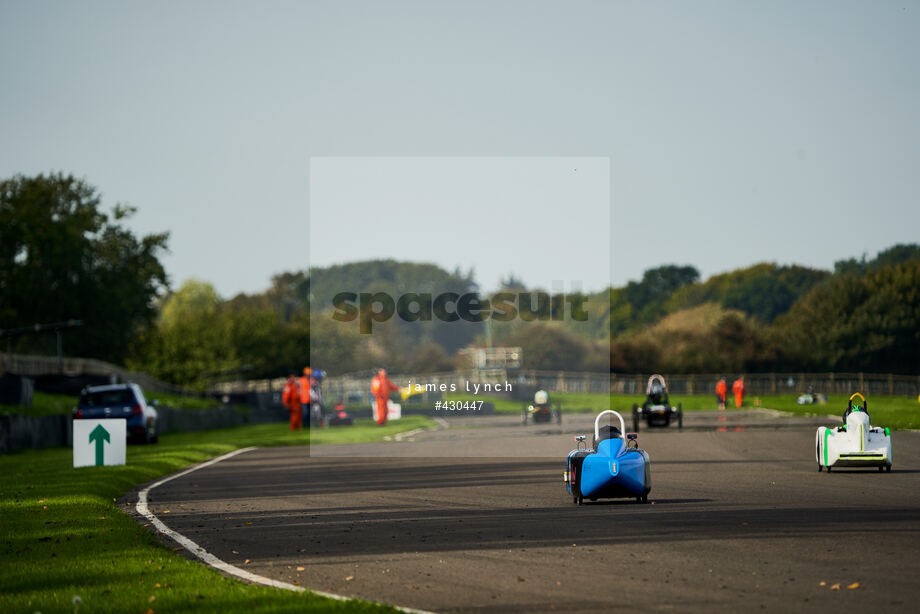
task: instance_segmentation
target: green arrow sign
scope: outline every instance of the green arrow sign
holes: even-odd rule
[[[110,442],[110,433],[100,424],[98,424],[89,435],[89,443],[91,444],[95,441],[96,446],[95,451],[95,465],[100,466],[104,465],[104,442]]]

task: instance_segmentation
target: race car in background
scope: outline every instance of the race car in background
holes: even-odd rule
[[[836,427],[818,427],[816,434],[816,458],[819,472],[826,468],[829,474],[834,467],[877,467],[879,471],[890,471],[892,466],[892,450],[890,432],[889,428],[871,427],[865,396],[857,392],[850,397],[843,418],[843,425]]]
[[[656,426],[667,427],[676,417],[679,429],[682,429],[683,414],[681,402],[676,407],[671,405],[666,384],[664,377],[658,374],[654,374],[648,379],[646,397],[642,407],[635,403],[632,410],[633,418],[633,430],[638,433],[640,428],[640,422],[644,419],[649,427]]]
[[[551,403],[548,393],[544,390],[538,390],[534,396],[534,403],[528,406],[522,410],[522,418],[524,425],[529,421],[536,423],[548,423],[554,420],[561,425],[561,409],[558,404],[554,405]]]
[[[337,401],[334,406],[333,410],[326,420],[326,424],[331,427],[338,426],[353,426],[353,420],[346,410],[344,403]]]

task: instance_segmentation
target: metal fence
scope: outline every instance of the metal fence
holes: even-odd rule
[[[920,376],[856,373],[763,373],[743,374],[746,395],[797,394],[812,391],[816,393],[848,395],[857,392],[869,395],[900,395],[916,398],[920,393]],[[719,374],[684,374],[669,376],[664,373],[670,391],[676,394],[713,394]],[[613,392],[644,393],[647,376],[619,376],[611,379]],[[736,375],[726,377],[730,389]]]
[[[136,383],[146,390],[171,394],[190,394],[190,392],[180,387],[160,381],[144,373],[132,372],[113,364],[94,359],[0,353],[0,375],[8,373],[33,378],[53,377],[57,376],[78,379],[84,377],[104,377],[113,383],[130,381]]]

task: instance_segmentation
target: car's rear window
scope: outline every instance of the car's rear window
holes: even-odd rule
[[[116,389],[112,390],[88,392],[82,393],[79,400],[79,405],[84,407],[105,406],[131,405],[135,403],[133,391],[129,389]]]

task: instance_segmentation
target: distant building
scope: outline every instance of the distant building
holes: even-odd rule
[[[468,367],[481,371],[516,369],[521,368],[523,355],[521,347],[499,347],[477,348],[472,347],[459,350],[458,355]]]

